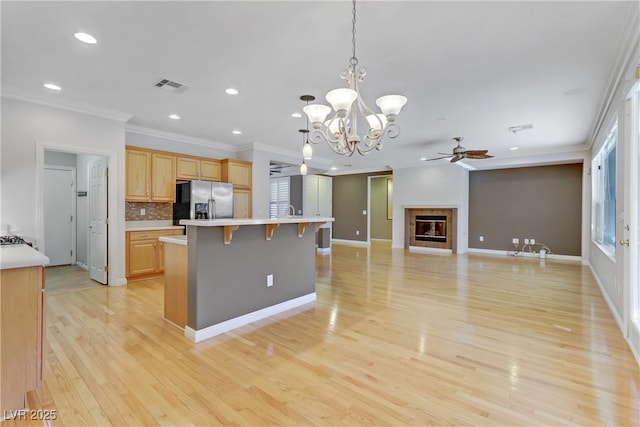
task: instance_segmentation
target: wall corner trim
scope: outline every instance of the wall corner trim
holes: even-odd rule
[[[627,337],[624,328],[622,319],[616,309],[615,306],[605,291],[604,286],[599,278],[590,262],[588,262],[588,266],[591,272],[597,283],[601,293],[606,303],[620,330],[623,337],[626,341]]]

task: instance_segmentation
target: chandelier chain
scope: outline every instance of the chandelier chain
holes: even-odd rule
[[[350,60],[350,64],[355,67],[358,63],[358,60],[356,56],[356,0],[353,0],[352,13],[353,16],[352,21],[352,57]]]

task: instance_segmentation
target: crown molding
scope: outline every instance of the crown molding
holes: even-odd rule
[[[231,145],[194,137],[192,137],[176,133],[164,131],[127,123],[125,126],[125,131],[127,132],[166,139],[185,143],[223,150],[235,153],[239,151],[238,147]]]
[[[74,112],[126,123],[129,120],[133,117],[133,114],[121,112],[91,105],[74,102],[57,101],[53,102],[27,95],[8,87],[2,87],[1,97],[16,100]]]
[[[617,92],[625,83],[625,75],[630,71],[631,75],[637,68],[638,63],[632,63],[637,59],[635,56],[640,47],[640,3],[636,2],[632,2],[630,6],[630,12],[627,16],[627,20],[624,25],[623,36],[614,64],[611,69],[609,78],[606,85],[605,94],[600,104],[590,133],[590,137],[588,141],[588,149],[592,148],[603,125],[604,125],[613,103],[616,98]]]

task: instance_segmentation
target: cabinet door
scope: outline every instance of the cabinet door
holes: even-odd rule
[[[221,166],[219,161],[215,160],[208,160],[202,159],[200,162],[200,179],[204,180],[213,181],[221,181]]]
[[[319,216],[328,217],[332,217],[332,177],[318,176],[318,212]]]
[[[231,159],[224,159],[222,165],[222,178],[224,182],[232,183],[236,186],[245,187],[252,187],[252,163]]]
[[[234,197],[233,218],[251,218],[252,212],[251,202],[252,194],[251,190],[243,189],[238,189],[234,188]]]
[[[130,241],[128,249],[129,265],[129,270],[127,276],[150,274],[157,272],[157,245],[158,239],[151,239],[147,240]]]
[[[308,175],[303,177],[303,216],[315,216],[319,214],[318,203],[318,177],[314,175]]]
[[[164,270],[164,242],[158,241],[157,246],[157,260],[158,272],[163,272]]]
[[[151,201],[174,202],[175,200],[175,182],[176,178],[175,167],[175,156],[158,153],[152,153],[152,165],[151,169],[152,173],[151,177],[152,189]]]
[[[151,164],[151,157],[149,152],[133,150],[126,150],[126,188],[125,201],[150,201],[149,187],[149,183]]]
[[[200,160],[190,157],[182,157],[178,156],[176,159],[176,179],[195,180],[200,179]]]

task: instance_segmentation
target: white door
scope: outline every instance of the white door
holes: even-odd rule
[[[88,174],[89,178],[88,193],[89,208],[88,257],[90,278],[103,284],[107,284],[107,278],[108,274],[107,265],[107,248],[108,244],[107,233],[108,229],[107,200],[107,158],[102,158],[88,164],[89,170]]]
[[[51,166],[45,166],[43,188],[44,244],[45,254],[50,260],[50,266],[67,265],[74,263],[74,256],[73,252],[75,239],[75,187],[74,183],[75,169]]]
[[[631,346],[636,349],[637,355],[640,351],[640,222],[640,84],[636,84],[631,96],[626,100],[625,109],[625,117],[627,121],[626,131],[629,150],[628,157],[628,171],[625,192],[629,197],[628,205],[629,219],[628,223],[629,229],[625,228],[621,236],[620,247],[625,248],[628,255],[627,268],[624,275],[626,295],[625,300],[629,302],[625,308],[625,323],[628,327],[626,332]]]

